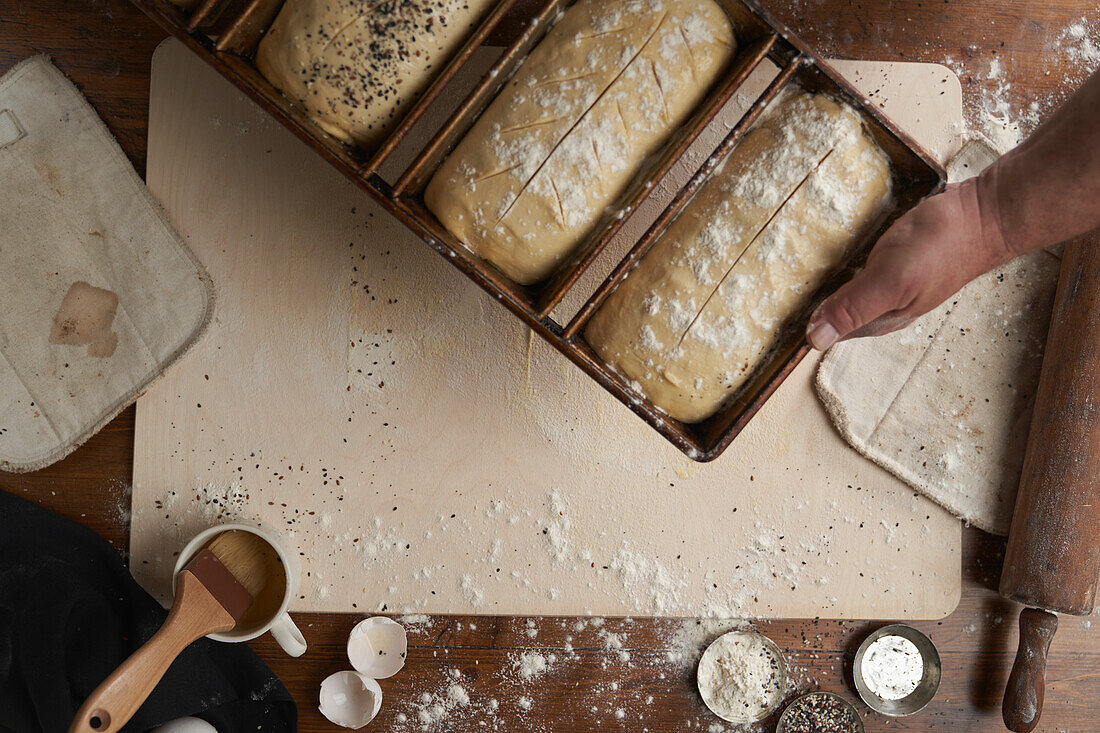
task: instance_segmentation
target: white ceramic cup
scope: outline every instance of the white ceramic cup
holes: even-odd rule
[[[300,563],[296,553],[281,534],[269,527],[261,524],[254,525],[235,523],[229,523],[208,528],[192,539],[181,551],[175,566],[173,578],[180,572],[193,556],[217,535],[230,530],[241,530],[258,536],[275,550],[283,564],[286,577],[286,589],[278,610],[271,619],[261,627],[242,632],[235,631],[212,633],[207,636],[218,641],[231,642],[249,641],[269,631],[285,652],[294,657],[302,656],[307,647],[304,637],[289,615],[288,610],[290,602],[297,591],[300,578]]]

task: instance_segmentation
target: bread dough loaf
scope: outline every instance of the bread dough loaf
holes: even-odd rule
[[[427,206],[460,241],[519,283],[530,284],[546,278],[594,226],[602,213],[623,191],[650,154],[656,152],[699,103],[734,53],[734,37],[727,16],[712,0],[578,0],[530,54],[513,77],[433,177],[424,194]]]
[[[256,67],[273,85],[306,110],[323,130],[343,141],[366,148],[375,147],[392,130],[496,0],[288,0],[258,46]]]
[[[844,259],[851,246],[876,225],[891,199],[890,169],[884,154],[864,131],[857,113],[827,97],[799,92],[780,101],[740,142],[724,163],[659,238],[648,253],[599,309],[586,328],[586,339],[598,355],[669,415],[688,424],[712,416],[763,361],[786,323],[804,307],[827,275]]]

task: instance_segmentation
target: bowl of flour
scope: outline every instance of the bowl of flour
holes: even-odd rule
[[[697,674],[698,689],[705,704],[719,718],[732,723],[750,723],[762,720],[777,710],[785,695],[787,686],[787,665],[779,648],[769,639],[758,633],[749,631],[733,631],[723,635],[710,644],[700,659]]]

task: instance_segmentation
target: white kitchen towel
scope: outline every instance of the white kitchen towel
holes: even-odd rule
[[[0,78],[0,470],[33,471],[65,456],[135,399],[138,394],[197,339],[213,312],[213,290],[207,274],[170,225],[102,121],[70,82],[43,55],[26,60]]]
[[[902,331],[882,337],[843,342],[829,350],[820,365],[815,386],[836,428],[854,448],[967,522],[996,535],[1008,533],[1060,263],[1059,251],[1042,250],[1017,259],[973,281],[946,303]],[[950,180],[961,180],[976,174],[998,155],[982,142],[970,142],[948,166]]]

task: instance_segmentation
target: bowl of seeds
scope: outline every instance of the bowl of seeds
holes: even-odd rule
[[[845,699],[833,693],[822,691],[818,691],[805,694],[795,699],[786,707],[777,724],[776,733],[864,733],[863,721],[855,707]]]

